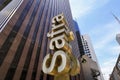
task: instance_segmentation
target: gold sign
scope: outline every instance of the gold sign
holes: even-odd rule
[[[50,43],[49,48],[54,51],[54,54],[47,54],[44,59],[43,62],[42,69],[44,73],[48,74],[53,75],[55,76],[55,80],[60,80],[60,77],[62,77],[61,79],[65,78],[64,79],[64,80],[68,80],[70,79],[65,77],[65,76],[69,77],[69,75],[72,75],[73,76],[79,73],[80,71],[80,67],[79,62],[72,54],[72,48],[70,44],[71,43],[69,42],[74,40],[74,36],[73,32],[68,29],[68,25],[66,20],[65,19],[63,14],[62,14],[55,16],[52,20],[52,31],[47,34],[47,37],[51,38],[50,39]]]

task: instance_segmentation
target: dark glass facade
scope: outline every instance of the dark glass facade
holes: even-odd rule
[[[45,55],[52,52],[53,51],[49,50],[49,40],[47,37],[47,32],[51,30],[51,19],[55,16],[59,14],[63,13],[68,22],[68,24],[71,30],[75,33],[73,21],[70,8],[69,1],[70,0],[24,0],[20,6],[12,17],[5,26],[5,28],[1,31],[0,36],[0,80],[53,80],[53,76],[47,75],[43,73],[41,69],[42,65],[42,61]],[[75,40],[72,42],[71,43],[73,51],[73,54],[77,57],[75,58],[80,58],[80,54],[77,41],[76,34],[75,36]],[[72,77],[71,76],[71,80],[80,80],[80,73],[79,75]]]
[[[75,28],[76,38],[78,43],[78,47],[80,52],[80,57],[81,57],[85,54],[84,51],[83,45],[81,37],[81,35],[78,24],[75,20],[73,20]]]

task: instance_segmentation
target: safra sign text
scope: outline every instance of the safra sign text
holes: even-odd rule
[[[49,37],[50,41],[50,43],[49,48],[54,51],[54,54],[47,54],[44,58],[43,62],[42,69],[44,73],[56,76],[64,74],[75,75],[79,73],[80,72],[80,68],[78,60],[72,55],[72,48],[69,42],[74,40],[74,36],[73,32],[68,29],[68,25],[66,20],[65,19],[63,14],[62,14],[55,16],[52,20],[52,29],[49,33],[48,31],[47,37]]]

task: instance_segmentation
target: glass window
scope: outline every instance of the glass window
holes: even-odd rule
[[[1,1],[0,2],[0,11],[12,1],[13,0],[3,0]]]
[[[0,0],[0,32],[1,32],[7,23],[16,11],[22,3],[24,1],[22,0],[1,0],[3,1]]]

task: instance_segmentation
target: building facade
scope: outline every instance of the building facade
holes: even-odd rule
[[[94,49],[91,42],[90,38],[86,33],[85,35],[81,35],[81,39],[83,46],[85,56],[86,55],[93,60],[97,62],[97,57],[96,57]]]
[[[113,70],[110,76],[110,80],[119,80],[120,78],[120,53],[116,63],[114,68],[113,69]],[[117,42],[120,44],[120,34],[117,34],[116,37]]]
[[[92,69],[92,65],[91,67],[91,71],[93,71],[91,72],[96,71],[96,74],[100,73],[99,74],[98,76],[97,74],[97,79],[100,80],[104,80],[100,67],[95,53],[92,43],[90,38],[86,33],[85,35],[81,35],[81,40],[83,45],[84,53],[87,57],[91,59],[92,62],[89,63],[93,64],[92,63],[94,64]],[[89,61],[88,59],[87,61]],[[86,59],[87,59],[87,58],[86,57]],[[96,77],[95,76],[95,78],[96,78]]]
[[[8,1],[8,2],[5,6],[1,8],[0,15],[0,80],[53,80],[53,76],[47,75],[42,72],[42,61],[45,55],[52,52],[53,51],[49,50],[48,46],[49,41],[47,37],[47,33],[51,30],[51,19],[55,16],[59,14],[63,13],[66,19],[71,30],[75,33],[73,21],[71,12],[70,7],[69,0],[11,0],[13,1],[5,0],[0,0],[0,4],[3,5],[4,1]],[[75,47],[72,47],[73,53],[76,57],[77,58],[79,58],[80,54],[77,43],[76,34],[75,36],[75,40],[70,44]],[[72,79],[70,80],[80,80],[80,73],[79,75],[73,77],[69,77]]]
[[[120,46],[120,34],[117,34],[116,37],[116,39]]]
[[[75,28],[78,44],[78,45],[80,53],[80,57],[81,61],[80,59],[81,69],[81,74],[80,72],[81,75],[79,76],[84,76],[84,79],[82,80],[104,80],[102,73],[99,66],[95,52],[91,42],[90,38],[87,34],[85,35],[81,35],[79,28],[79,27],[76,21],[74,21]]]
[[[80,53],[80,57],[82,57],[83,54],[84,56],[84,52],[83,45],[81,39],[81,35],[78,24],[74,19],[73,23],[74,21],[75,31],[76,34],[78,45]]]
[[[110,80],[120,80],[120,53],[119,56],[117,60],[116,64],[111,75],[110,76]]]

